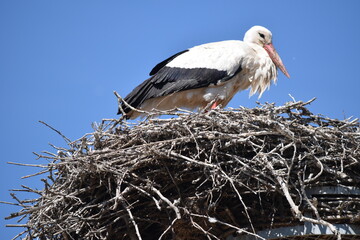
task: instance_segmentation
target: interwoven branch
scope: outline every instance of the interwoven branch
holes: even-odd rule
[[[360,222],[357,211],[360,207],[359,199],[354,198],[345,203],[333,201],[331,206],[317,202],[306,195],[307,189],[313,186],[358,186],[360,182],[360,134],[358,119],[338,120],[312,114],[306,107],[310,102],[291,102],[281,106],[267,104],[251,109],[245,108],[226,110],[215,109],[204,113],[169,112],[176,117],[164,119],[154,118],[135,124],[122,120],[105,120],[100,124],[94,125],[96,131],[73,142],[68,141],[68,149],[55,147],[58,153],[37,154],[40,158],[47,159],[52,163],[37,166],[50,175],[44,180],[44,190],[36,191],[26,187],[23,191],[35,191],[41,196],[31,201],[14,198],[22,210],[11,215],[7,219],[24,216],[28,217],[26,224],[18,225],[25,228],[26,239],[38,238],[46,239],[223,239],[232,234],[245,234],[256,235],[256,231],[279,226],[300,224],[305,221],[328,226],[340,239],[340,235],[333,224],[341,217],[347,221]]]

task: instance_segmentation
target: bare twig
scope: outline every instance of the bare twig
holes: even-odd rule
[[[69,139],[58,130],[57,130],[48,124],[42,121],[38,121],[43,124],[60,135],[68,144],[71,142],[70,139]]]
[[[18,219],[18,224],[8,224],[9,227],[27,228],[19,236],[26,234],[26,239],[142,239],[150,238],[165,239],[169,237],[191,239],[226,239],[230,234],[249,235],[262,239],[257,233],[260,229],[272,229],[292,223],[309,222],[327,227],[340,239],[341,235],[334,223],[358,221],[359,197],[355,195],[319,193],[316,199],[308,197],[306,190],[313,186],[335,186],[339,184],[355,188],[360,185],[358,173],[360,154],[360,130],[358,119],[337,120],[311,113],[306,106],[315,100],[297,101],[290,95],[293,101],[281,106],[266,104],[250,109],[244,107],[228,110],[215,109],[200,114],[179,109],[145,112],[153,119],[135,123],[120,119],[105,119],[99,124],[93,124],[94,133],[85,133],[81,138],[71,141],[60,132],[43,123],[63,137],[68,144],[66,148],[53,146],[55,152],[35,153],[41,164],[10,163],[16,165],[39,168],[39,172],[25,177],[32,177],[41,173],[49,175],[40,180],[45,186],[39,190],[24,186],[12,190],[13,204],[21,209],[5,219]],[[115,91],[121,112],[121,103],[129,109],[145,113],[128,105]],[[36,197],[23,199],[14,193],[36,195]],[[153,116],[167,114],[176,117],[166,119]],[[314,216],[305,215],[312,212]]]

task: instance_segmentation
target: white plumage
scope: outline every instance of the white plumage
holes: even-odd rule
[[[224,108],[232,98],[238,91],[250,88],[250,94],[259,93],[259,97],[271,85],[271,81],[276,82],[277,76],[277,66],[288,77],[290,77],[286,69],[272,44],[272,35],[270,31],[263,27],[259,26],[254,26],[245,33],[244,41],[233,40],[209,43],[193,47],[177,54],[156,65],[151,72],[152,76],[134,89],[124,100],[133,107],[139,109],[147,111],[154,109],[164,110],[178,107],[191,109],[202,108],[206,106],[211,102],[216,100],[212,108],[220,105]],[[141,114],[122,104],[122,108],[128,118],[135,118]],[[123,113],[120,109],[118,113]]]
[[[188,52],[186,52],[179,56],[174,59],[165,66],[170,67],[177,67],[193,69],[196,68],[208,68],[215,69],[221,71],[227,71],[228,74],[233,74],[237,69],[242,58],[242,56],[246,56],[249,52],[249,50],[244,42],[240,41],[232,40],[223,41],[204,44],[190,48]]]

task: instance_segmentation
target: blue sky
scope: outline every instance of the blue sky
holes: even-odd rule
[[[291,80],[279,73],[278,84],[265,93],[259,102],[274,102],[279,105],[291,100],[289,93],[297,100],[308,100],[313,97],[319,98],[310,107],[311,111],[335,118],[360,117],[360,78],[358,72],[360,65],[360,1],[303,0],[299,1],[280,0],[276,1],[261,0],[255,1],[230,0],[226,1],[200,0],[164,1],[105,1],[83,0],[72,1],[18,0],[1,0],[0,5],[0,136],[0,201],[12,201],[8,190],[24,185],[42,189],[41,177],[20,180],[21,176],[35,173],[38,169],[10,165],[5,162],[42,163],[31,152],[54,151],[47,143],[66,146],[61,137],[37,121],[44,121],[60,131],[69,138],[74,140],[92,131],[91,124],[105,118],[116,118],[117,102],[113,90],[124,96],[145,79],[154,65],[175,53],[195,45],[209,42],[234,39],[242,40],[245,31],[254,25],[263,25],[272,31],[274,44],[290,74]],[[3,218],[19,208],[0,204],[0,239],[10,239],[21,229],[5,228],[5,224],[17,223],[13,220],[5,222]],[[235,107],[240,106],[253,107],[258,99],[254,96],[249,99],[248,91],[237,94],[228,106]]]

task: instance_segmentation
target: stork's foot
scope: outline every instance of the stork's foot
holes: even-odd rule
[[[211,106],[210,110],[211,108],[211,110],[216,108],[219,104],[219,103],[215,101]]]
[[[207,105],[207,106],[200,110],[200,112],[205,113],[207,113],[214,109],[218,108],[216,107],[221,107],[221,105],[216,101],[214,100]]]

